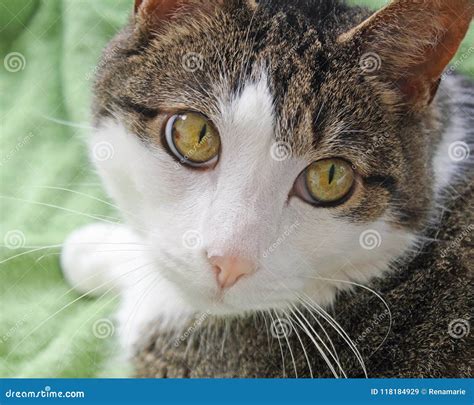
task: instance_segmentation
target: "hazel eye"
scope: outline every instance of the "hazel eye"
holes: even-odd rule
[[[219,156],[221,144],[220,136],[212,123],[202,115],[197,113],[190,112],[172,116],[166,124],[165,131],[165,140],[171,152],[183,163],[195,168],[211,166],[217,162]]]
[[[325,206],[333,205],[342,203],[350,194],[353,189],[355,182],[355,174],[351,165],[343,159],[326,159],[312,164],[305,170],[297,181],[296,190],[300,197],[311,204]]]

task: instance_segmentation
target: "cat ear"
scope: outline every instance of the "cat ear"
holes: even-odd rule
[[[467,32],[474,13],[474,0],[395,0],[351,31],[339,37],[339,42],[352,44],[359,50],[360,66],[366,73],[383,78],[393,84],[405,102],[416,108],[422,108],[430,104],[436,93],[443,71],[454,56]]]
[[[141,22],[152,23],[158,23],[167,19],[173,16],[179,9],[181,7],[190,1],[182,0],[135,0],[135,15],[137,19]]]
[[[171,18],[182,11],[194,11],[192,10],[207,11],[223,6],[226,0],[216,0],[212,1],[206,0],[135,0],[135,16],[138,21],[152,26]],[[252,2],[253,0],[246,0]]]
[[[188,9],[193,8],[201,10],[210,10],[213,8],[223,6],[226,1],[229,2],[229,0],[215,0],[211,1],[207,0],[135,0],[135,15],[139,20],[151,23],[158,23],[171,17],[180,11],[180,9]],[[258,7],[257,0],[243,0],[243,3],[253,10]]]

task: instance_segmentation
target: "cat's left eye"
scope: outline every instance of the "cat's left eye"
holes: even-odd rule
[[[295,185],[295,191],[298,196],[309,203],[318,206],[332,206],[341,204],[347,200],[354,188],[356,176],[352,167],[347,161],[340,159],[325,159],[311,164],[299,177]]]
[[[220,136],[214,126],[209,120],[199,113],[189,112],[175,115],[168,119],[165,129],[164,137],[168,147],[172,154],[182,163],[195,168],[209,167],[217,163],[221,146]]]

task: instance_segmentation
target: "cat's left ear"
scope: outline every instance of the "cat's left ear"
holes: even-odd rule
[[[467,32],[474,13],[474,0],[394,0],[389,5],[349,32],[339,37],[339,42],[357,49],[360,67],[369,75],[377,79],[381,79],[396,89],[397,94],[402,97],[402,102],[409,104],[411,108],[421,109],[430,104],[436,93],[443,71],[454,56]]]

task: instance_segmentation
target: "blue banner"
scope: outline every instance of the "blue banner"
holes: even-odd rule
[[[424,404],[474,405],[473,391],[474,385],[473,380],[311,380],[134,380],[130,379],[118,380],[60,380],[30,379],[0,379],[0,404],[55,403],[64,402],[82,404],[244,404],[348,404]]]

